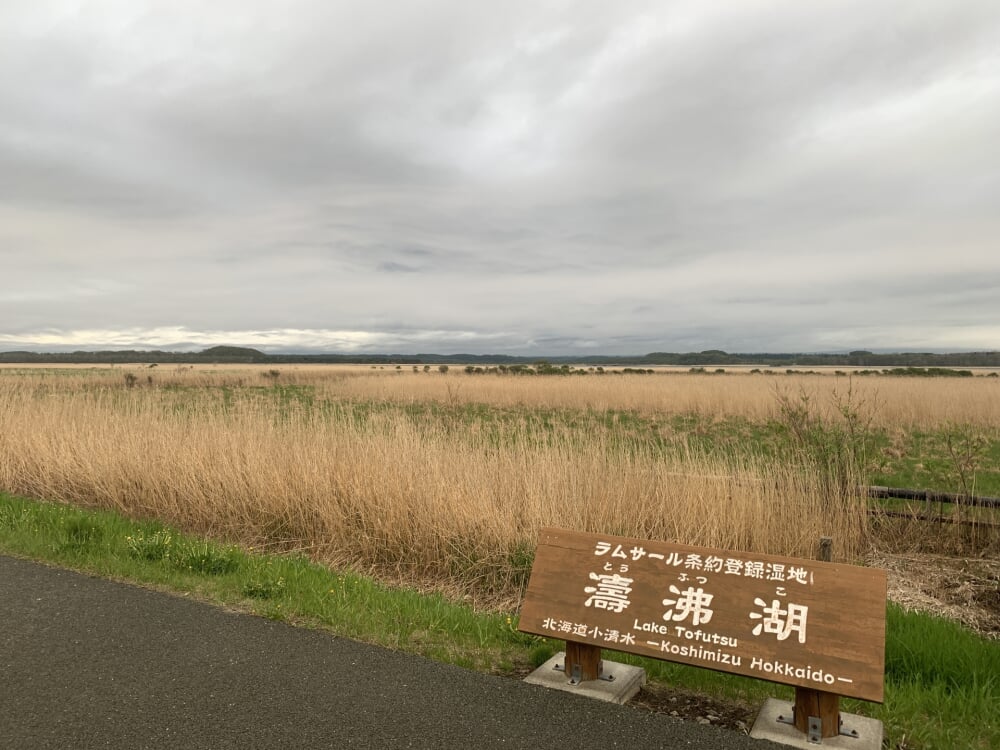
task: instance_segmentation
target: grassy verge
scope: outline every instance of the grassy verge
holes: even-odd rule
[[[26,557],[93,574],[187,594],[267,618],[329,628],[340,635],[481,670],[513,671],[535,639],[515,631],[502,613],[483,614],[446,600],[443,596],[385,587],[372,579],[319,566],[300,556],[270,555],[185,535],[157,521],[132,521],[112,512],[84,510],[62,505],[0,495],[0,552]]]
[[[268,555],[188,536],[157,522],[136,522],[110,512],[86,511],[63,505],[0,495],[0,552],[36,559],[90,573],[187,594],[266,617],[326,629],[344,636],[479,670],[503,674],[516,674],[544,662],[562,644],[517,632],[515,613],[479,612],[438,595],[391,588],[364,577],[319,566],[302,557]],[[886,747],[910,750],[918,748],[1000,748],[1000,644],[981,639],[954,623],[889,607],[886,662],[886,702],[883,706],[844,700],[844,711],[875,716],[886,724]],[[651,681],[758,706],[767,697],[791,698],[791,688],[674,664],[616,654],[612,658],[644,666]]]

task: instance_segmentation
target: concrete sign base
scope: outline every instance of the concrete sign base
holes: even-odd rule
[[[602,677],[596,680],[589,680],[574,684],[562,670],[565,660],[565,652],[560,652],[525,678],[525,682],[563,691],[611,703],[623,704],[635,696],[646,681],[645,669],[604,659]]]
[[[841,712],[841,731],[849,733],[834,737],[824,738],[817,742],[811,742],[808,737],[786,721],[790,720],[793,706],[790,702],[774,699],[767,699],[759,714],[749,735],[756,739],[764,739],[794,747],[809,750],[820,748],[859,750],[880,750],[882,746],[883,732],[883,723],[872,718]]]

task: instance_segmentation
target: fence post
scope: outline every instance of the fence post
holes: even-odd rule
[[[839,695],[832,693],[806,688],[796,687],[793,714],[794,727],[807,736],[811,742],[817,742],[822,738],[837,737],[840,731]],[[832,562],[832,537],[820,537],[818,560],[826,562]]]

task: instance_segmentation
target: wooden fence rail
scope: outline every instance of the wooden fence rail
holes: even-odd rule
[[[883,486],[870,486],[863,488],[869,497],[885,499],[901,499],[918,500],[943,504],[959,504],[970,507],[1000,508],[1000,498],[970,495],[959,493],[948,493],[929,490],[902,488],[895,488]]]

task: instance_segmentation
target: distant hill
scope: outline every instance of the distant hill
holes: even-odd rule
[[[285,364],[428,364],[458,363],[482,365],[504,365],[545,363],[602,366],[644,366],[665,365],[699,367],[706,366],[744,365],[767,367],[859,367],[875,369],[893,367],[1000,367],[1000,351],[941,353],[874,353],[863,349],[845,353],[728,353],[718,349],[684,353],[655,352],[643,355],[625,356],[573,356],[531,357],[507,355],[439,354],[267,354],[252,348],[229,346],[215,346],[199,352],[127,351],[80,351],[61,353],[41,353],[18,351],[0,353],[0,363],[150,364],[155,363],[199,364],[243,363],[268,365]]]
[[[233,361],[266,361],[268,356],[260,351],[250,348],[230,346],[215,346],[198,353],[200,357],[218,360]]]

